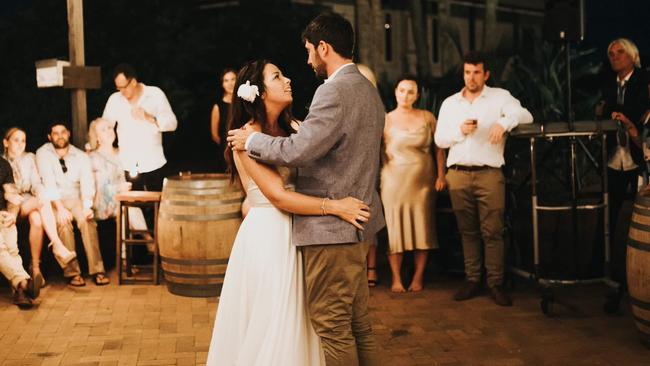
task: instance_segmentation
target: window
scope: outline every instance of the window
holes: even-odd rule
[[[472,51],[476,50],[476,12],[474,7],[470,7],[469,10],[468,23],[469,43],[469,47],[470,51]],[[484,37],[487,35],[483,35]]]
[[[432,26],[432,41],[431,45],[432,51],[432,60],[434,64],[439,62],[439,28],[438,19],[435,17],[433,17],[431,22]]]
[[[384,26],[385,30],[385,61],[392,61],[393,57],[392,42],[392,20],[390,14],[385,14],[385,22]]]

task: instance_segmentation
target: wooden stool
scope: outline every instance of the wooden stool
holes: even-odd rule
[[[119,203],[119,208],[116,220],[117,240],[116,259],[118,274],[118,284],[151,283],[157,285],[159,284],[159,262],[157,217],[161,195],[161,192],[153,191],[131,191],[115,195]],[[151,278],[136,278],[133,274],[133,267],[131,255],[131,247],[135,245],[145,245],[153,244],[153,259],[152,274]],[[154,211],[154,225],[153,230],[135,230],[130,228],[128,211],[129,207],[152,207]],[[147,234],[151,234],[151,239],[134,239],[133,234]],[[123,245],[125,249],[125,258],[123,263],[122,254],[122,249]],[[123,267],[126,267],[126,276],[123,276]]]

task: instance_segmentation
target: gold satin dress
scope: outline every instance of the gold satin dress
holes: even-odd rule
[[[438,247],[435,222],[435,213],[436,193],[435,189],[436,169],[431,152],[433,144],[433,132],[430,123],[425,123],[421,126],[413,130],[404,130],[393,127],[388,130],[385,135],[385,160],[381,173],[381,198],[383,203],[389,242],[388,250],[389,254],[401,253],[405,251],[434,249]]]

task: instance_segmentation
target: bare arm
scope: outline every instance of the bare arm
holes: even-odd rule
[[[444,149],[442,149],[435,147],[436,152],[435,153],[436,157],[437,171],[439,180],[442,176],[443,180],[447,172],[446,171],[445,167],[446,163],[446,153]]]
[[[214,104],[211,114],[211,137],[214,142],[218,144],[221,144],[221,142],[219,134],[220,112],[218,104]]]
[[[244,170],[256,183],[262,192],[271,202],[274,206],[284,211],[301,215],[311,215],[316,216],[325,214],[337,216],[361,230],[364,230],[360,223],[367,222],[370,215],[368,206],[358,199],[350,197],[339,200],[331,200],[321,197],[308,196],[300,193],[285,189],[281,176],[273,168],[255,161],[248,156],[245,151],[236,151],[235,160],[238,170]]]
[[[380,146],[381,156],[381,164],[386,164],[388,161],[388,156],[386,148],[387,140],[388,135],[387,132],[390,128],[391,124],[391,121],[389,117],[389,113],[388,112],[385,116],[385,122],[384,127],[381,144]]]
[[[446,171],[446,155],[445,150],[438,147],[434,142],[432,147],[433,147],[435,155],[437,172],[437,176],[435,186],[436,191],[440,191],[444,190],[447,184],[445,179]],[[430,124],[431,128],[432,134],[435,134],[437,121],[431,112],[426,111],[426,121]]]

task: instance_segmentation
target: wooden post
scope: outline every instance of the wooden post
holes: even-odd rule
[[[70,66],[85,66],[84,36],[83,15],[83,0],[67,0],[68,30]],[[87,129],[88,127],[86,93],[85,89],[72,89],[71,94],[72,120],[72,140],[73,144],[82,149],[87,139]]]

